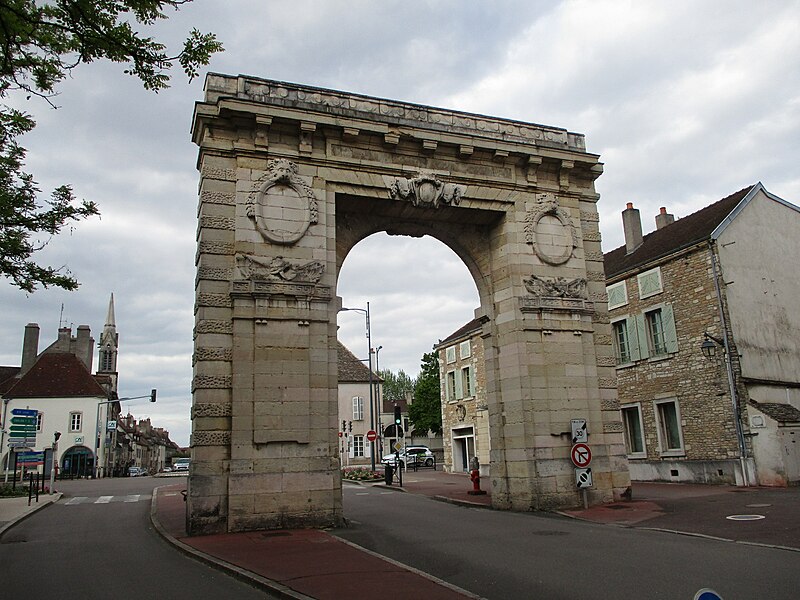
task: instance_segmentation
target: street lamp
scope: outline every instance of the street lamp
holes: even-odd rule
[[[383,346],[381,345],[375,349],[376,361],[376,373],[378,377],[375,383],[376,390],[375,399],[378,429],[381,448],[380,453],[382,456],[383,452],[383,439],[382,434],[381,409],[382,407],[380,391],[380,378],[381,380],[379,365],[379,353]]]
[[[721,347],[725,355],[725,359],[727,376],[732,403],[734,422],[740,453],[740,460],[742,472],[743,483],[745,487],[749,485],[746,467],[747,450],[739,407],[739,402],[727,332],[723,331],[723,337],[720,339],[704,331],[704,338],[699,349],[707,359],[711,359],[715,358],[717,346]]]
[[[369,302],[366,303],[367,309],[341,307],[338,312],[349,311],[353,311],[363,313],[366,318],[366,333],[368,342],[369,384],[370,423],[370,430],[374,432],[375,424],[373,402],[373,383],[371,334],[370,321]],[[371,440],[370,445],[371,470],[375,471],[375,442]]]
[[[156,402],[157,390],[152,388],[150,394],[134,397],[117,398],[105,401],[98,402],[96,418],[95,445],[95,458],[93,468],[93,478],[96,479],[98,474],[98,463],[105,460],[105,434],[103,437],[103,444],[100,443],[100,409],[101,405],[106,405],[115,403],[125,401],[149,398],[150,402]],[[102,449],[102,458],[99,456]],[[112,392],[113,396],[117,394]]]

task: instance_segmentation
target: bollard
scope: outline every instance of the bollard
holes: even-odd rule
[[[385,478],[385,485],[392,485],[393,477],[393,467],[389,464],[385,464],[384,472]]]
[[[480,489],[480,465],[477,457],[473,457],[470,462],[470,478],[473,484],[473,489],[468,491],[468,495],[484,495],[487,493]]]

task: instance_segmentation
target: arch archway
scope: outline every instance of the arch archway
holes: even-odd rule
[[[431,235],[451,248],[469,268],[479,294],[491,441],[490,477],[494,507],[528,511],[581,503],[570,458],[570,419],[586,418],[595,457],[589,503],[609,501],[629,486],[606,301],[594,181],[603,170],[597,156],[586,152],[583,136],[555,128],[253,78],[212,74],[207,78],[205,101],[196,105],[193,138],[200,147],[200,195],[197,264],[192,447],[194,468],[189,480],[188,527],[191,534],[282,527],[327,526],[341,522],[341,497],[336,430],[336,281],[342,263],[356,243],[375,232],[414,236]]]
[[[94,471],[94,455],[90,449],[84,446],[72,446],[62,454],[60,462],[60,478],[79,478],[92,476]]]

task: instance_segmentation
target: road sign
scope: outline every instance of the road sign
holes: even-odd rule
[[[377,435],[375,431],[373,430],[369,430],[366,435],[368,441],[372,442],[376,440],[377,439]]]
[[[17,431],[22,432],[36,432],[36,425],[13,425],[9,427],[12,434]]]
[[[707,588],[703,588],[696,593],[693,600],[722,600],[722,597],[715,591],[711,589]]]
[[[12,415],[18,416],[35,417],[38,415],[38,410],[34,409],[12,409]]]
[[[571,419],[572,444],[583,443],[588,442],[588,433],[585,419]]]
[[[12,417],[11,422],[12,424],[21,425],[35,425],[36,421],[36,417],[24,417],[18,416],[16,417]]]
[[[571,452],[571,457],[572,461],[576,467],[581,468],[587,467],[590,464],[592,456],[591,451],[588,445],[584,443],[578,443],[573,446]]]
[[[36,442],[32,443],[25,441],[18,441],[20,440],[12,441],[10,440],[8,444],[9,447],[14,448],[27,448],[35,444],[35,443]]]
[[[40,465],[44,463],[45,457],[44,452],[17,452],[17,458],[18,464],[29,466]]]
[[[592,487],[593,483],[592,472],[591,468],[575,468],[576,481],[577,489],[582,489]]]
[[[398,441],[393,444],[393,448],[397,451],[401,450],[403,446],[402,442]]]

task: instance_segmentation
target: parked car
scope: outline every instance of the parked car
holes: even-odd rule
[[[141,467],[132,466],[128,468],[128,475],[131,477],[145,476],[148,475],[147,471]]]
[[[173,472],[188,471],[191,459],[187,458],[179,458],[173,460],[172,469]]]
[[[435,462],[435,458],[432,452],[427,446],[419,445],[408,445],[397,454],[393,453],[385,455],[381,460],[382,464],[396,466],[396,462],[399,457],[399,464],[401,468],[405,466],[405,464],[430,467],[434,466]]]

